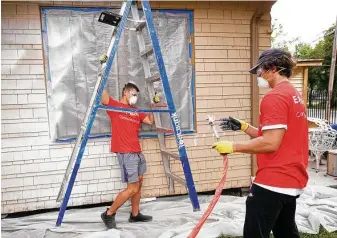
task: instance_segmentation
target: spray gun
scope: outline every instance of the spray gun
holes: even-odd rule
[[[214,124],[215,120],[215,118],[216,117],[212,116],[207,115],[206,119],[211,127],[213,131],[213,135],[216,139],[218,142],[220,138],[217,132],[215,126],[215,122]]]

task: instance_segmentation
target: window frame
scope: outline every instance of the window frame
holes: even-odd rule
[[[192,117],[190,129],[184,130],[183,129],[182,134],[192,134],[196,133],[196,104],[195,93],[196,89],[195,80],[195,69],[194,46],[194,17],[193,10],[180,10],[158,9],[152,9],[153,13],[157,12],[177,14],[187,14],[189,23],[189,42],[188,46],[189,58],[192,68],[190,94],[191,92],[191,99],[190,97],[192,108]],[[48,48],[48,43],[46,15],[46,10],[66,10],[88,12],[95,11],[99,11],[114,10],[119,8],[95,7],[70,7],[55,6],[51,7],[40,7],[41,15],[42,47],[43,49],[44,63],[46,83],[51,82],[51,78],[49,65]],[[51,128],[49,113],[50,109],[49,97],[50,97],[48,88],[46,86],[47,103],[48,113],[49,135],[51,138],[51,130],[55,130],[57,128]],[[149,132],[145,133],[140,132],[139,138],[157,138],[157,133],[153,132]],[[90,133],[87,139],[111,138],[111,133],[107,134],[95,135],[90,136]],[[63,143],[72,142],[76,140],[78,136],[65,139],[59,139],[53,140],[58,143]],[[167,134],[164,136],[174,136],[174,134]]]

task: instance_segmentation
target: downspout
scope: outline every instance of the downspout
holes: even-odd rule
[[[307,107],[308,97],[308,66],[305,66],[303,70],[304,73],[303,74],[304,79],[303,82],[302,96],[303,98],[305,107]]]
[[[260,9],[257,9],[252,17],[250,25],[251,35],[250,39],[251,39],[250,45],[251,49],[250,48],[251,56],[251,67],[253,67],[256,63],[259,56],[259,26],[261,18],[263,14]],[[259,123],[259,90],[256,78],[256,75],[250,74],[251,80],[251,111],[252,125],[256,127],[258,127]],[[255,176],[257,169],[257,162],[256,155],[252,155],[251,160],[251,176]]]

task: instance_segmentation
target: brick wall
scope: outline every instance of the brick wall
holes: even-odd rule
[[[39,3],[2,2],[2,69],[1,73],[2,95],[2,152],[1,156],[2,168],[2,214],[22,211],[57,207],[56,198],[74,143],[50,143],[49,136],[44,69],[43,65],[40,16]],[[267,8],[260,27],[260,45],[262,49],[270,46],[268,31],[270,27],[269,11],[271,3],[265,2],[159,2],[151,2],[153,7],[169,9],[194,9],[195,38],[196,104],[197,134],[184,137],[196,185],[198,191],[214,190],[222,174],[222,158],[210,147],[214,140],[210,129],[205,120],[207,114],[218,117],[235,116],[250,122],[250,78],[247,71],[250,65],[250,20],[258,4]],[[116,157],[109,152],[109,141],[105,139],[89,140],[69,205],[78,205],[111,201],[124,185],[120,181],[120,172]],[[149,166],[144,182],[143,197],[169,195],[165,178],[157,141],[153,139],[142,139],[141,144]],[[228,177],[225,188],[250,186],[250,156],[240,154],[230,155]],[[115,3],[55,2],[58,5],[89,6],[110,6]],[[241,141],[249,138],[239,132],[228,132],[222,139]],[[183,176],[181,165],[177,161],[172,163],[172,170]],[[167,145],[173,152],[176,147],[174,138],[167,138]],[[176,194],[187,193],[182,186],[176,185]],[[53,5],[54,2],[44,2],[43,5]]]

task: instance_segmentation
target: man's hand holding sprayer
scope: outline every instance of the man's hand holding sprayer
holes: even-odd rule
[[[253,138],[256,138],[258,135],[258,129],[250,125],[246,122],[242,120],[237,119],[233,117],[228,117],[230,118],[224,118],[220,119],[220,126],[223,131],[229,131],[227,130],[237,131],[241,130]],[[235,144],[231,141],[218,141],[212,145],[212,148],[214,148],[221,154],[231,154],[237,151],[235,149]]]

